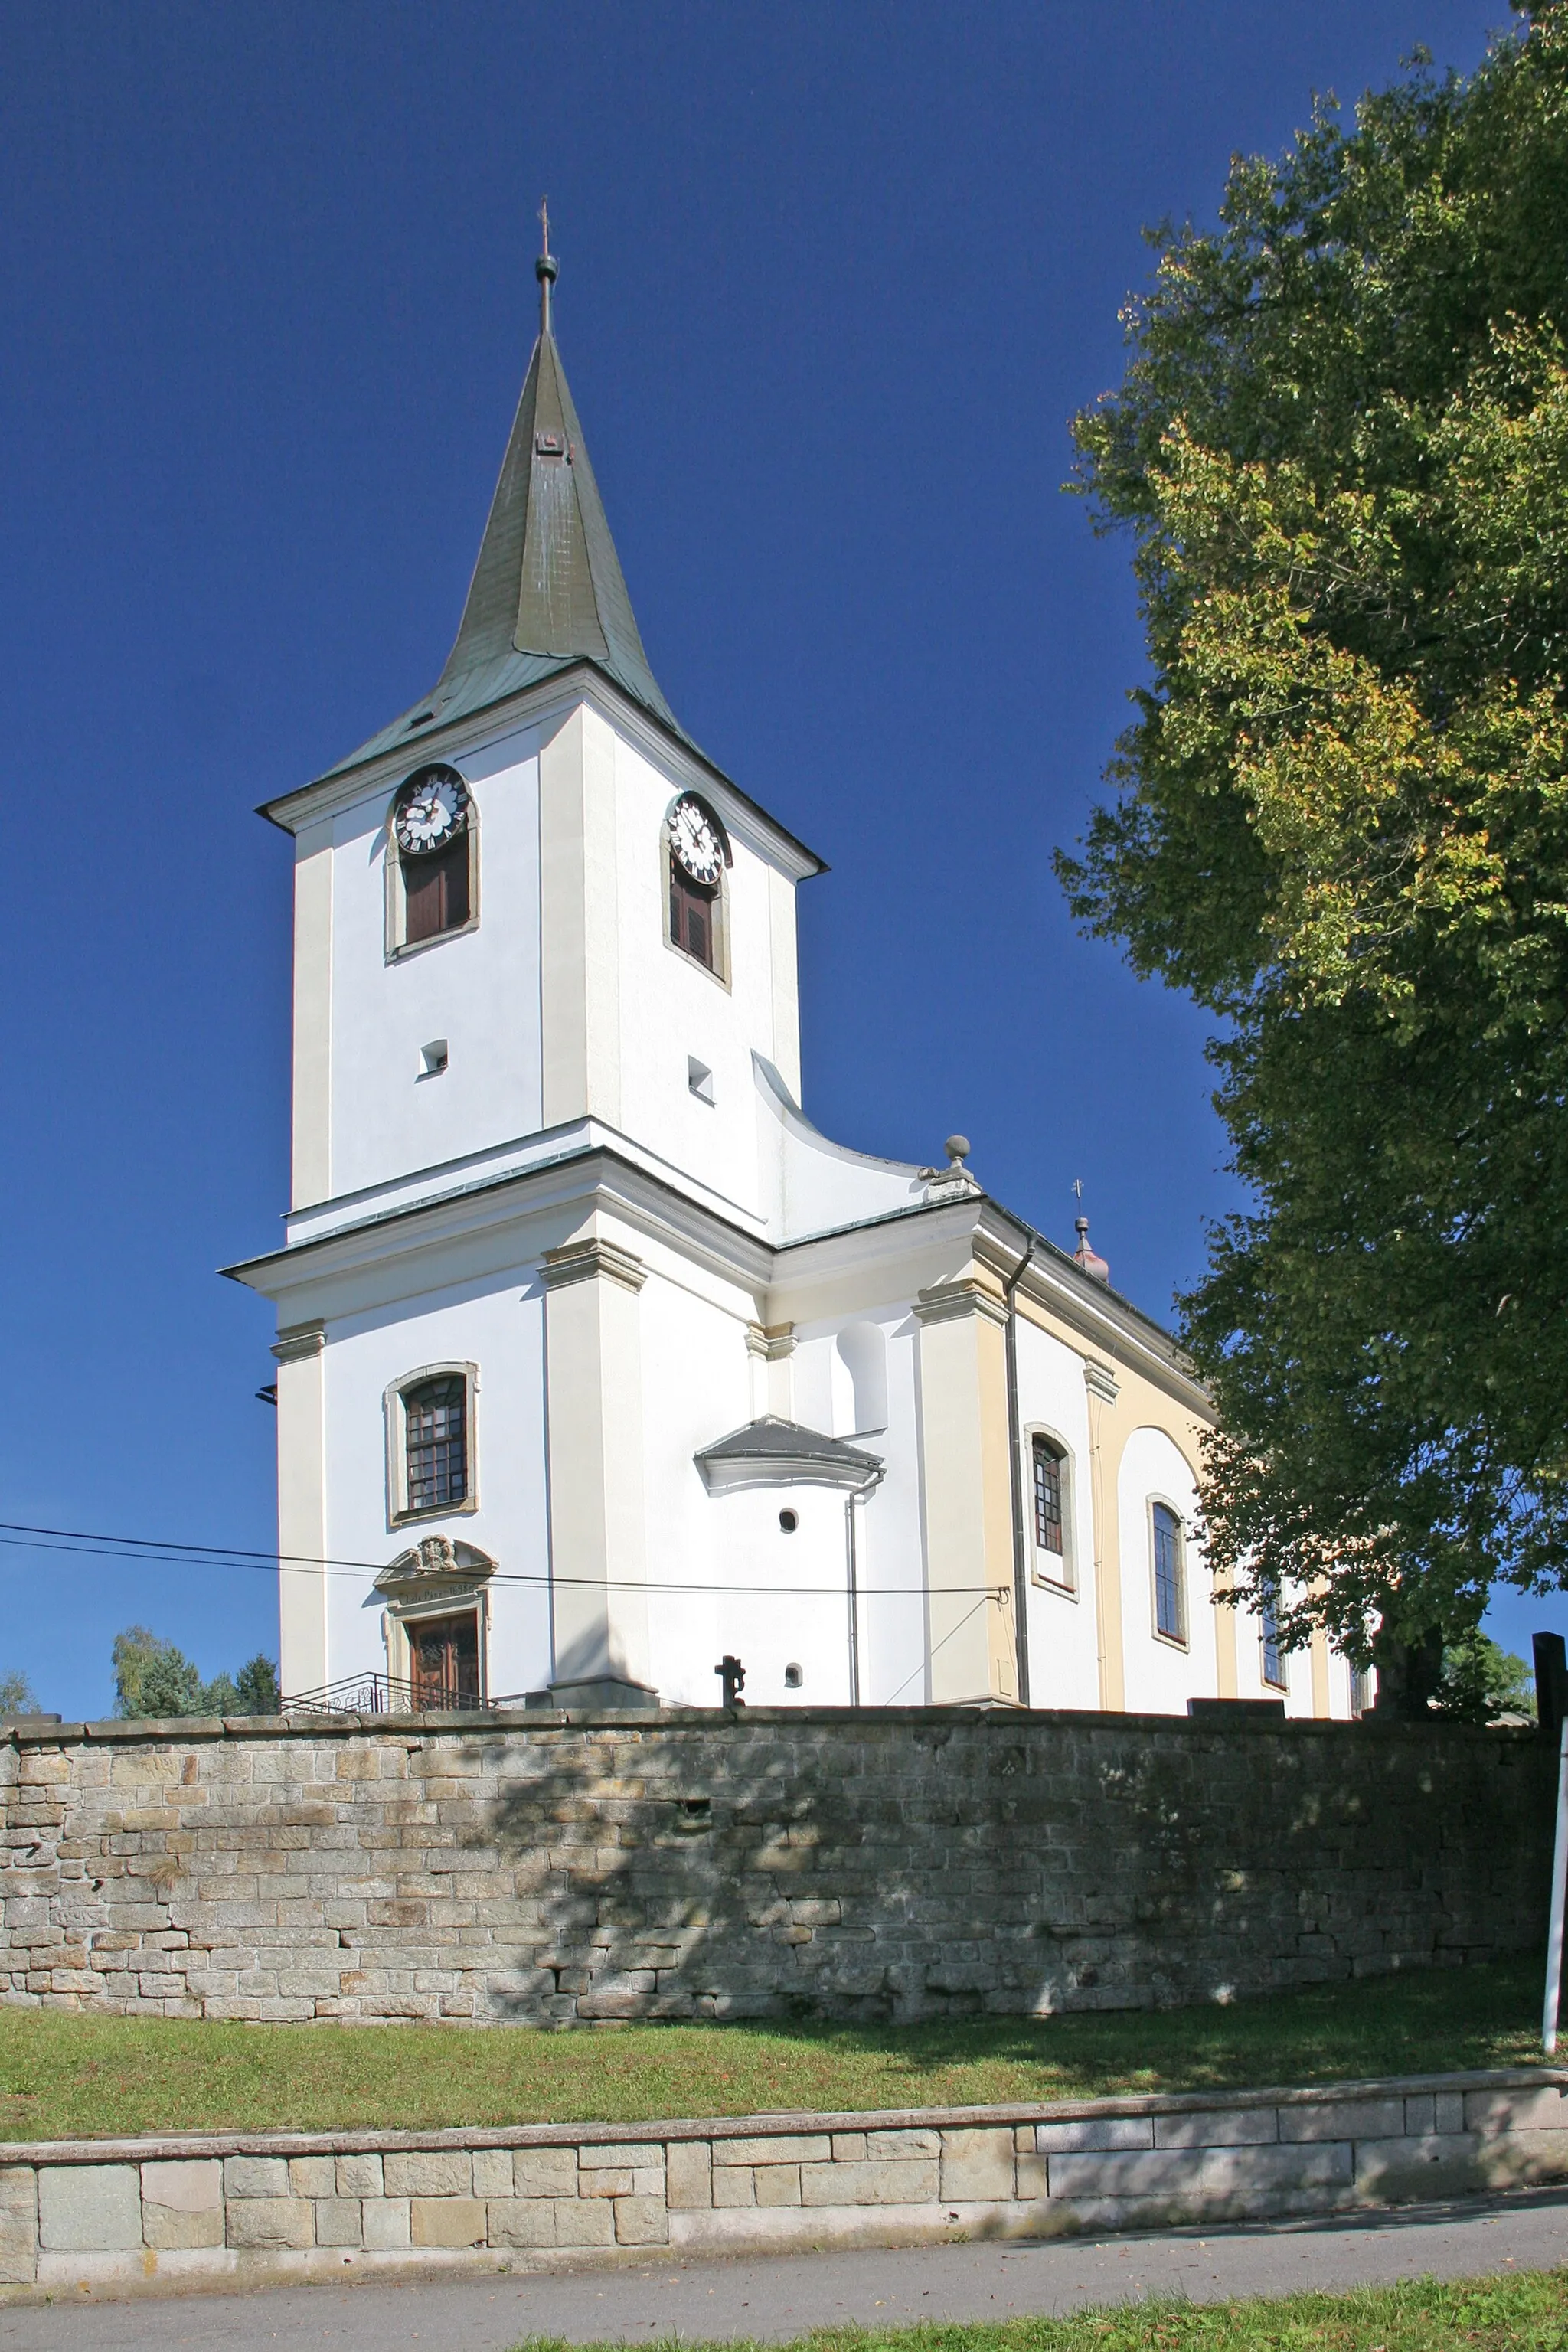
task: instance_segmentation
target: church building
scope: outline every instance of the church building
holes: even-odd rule
[[[802,1112],[795,900],[823,863],[690,740],[650,672],[551,324],[553,257],[539,261],[542,319],[454,647],[433,689],[364,746],[262,812],[295,838],[292,1199],[283,1247],[230,1271],[276,1304],[281,1679],[288,1701],[367,1707],[714,1706],[738,1696],[761,1706],[985,1706],[1184,1711],[1190,1696],[1281,1697],[1292,1714],[1346,1717],[1363,1698],[1345,1662],[1324,1644],[1283,1655],[1268,1622],[1215,1594],[1198,1537],[1196,1480],[1209,1402],[1166,1332],[1115,1292],[1086,1234],[1069,1255],[985,1193],[955,1136],[938,1167],[897,1164],[827,1139]]]

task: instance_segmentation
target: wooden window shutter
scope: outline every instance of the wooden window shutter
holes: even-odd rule
[[[672,861],[670,877],[670,933],[673,943],[710,971],[715,969],[713,912],[714,894],[694,884]]]
[[[405,911],[405,936],[406,944],[416,944],[465,926],[469,919],[469,838],[466,828],[446,845],[424,857],[403,856],[402,864]]]

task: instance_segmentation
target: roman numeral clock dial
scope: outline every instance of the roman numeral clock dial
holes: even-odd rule
[[[699,802],[685,797],[671,811],[667,824],[672,855],[686,874],[701,887],[711,889],[720,881],[724,856],[717,829]]]
[[[461,777],[452,769],[442,767],[424,770],[404,787],[394,821],[398,847],[405,856],[421,856],[442,846],[463,828],[468,809],[468,792]]]

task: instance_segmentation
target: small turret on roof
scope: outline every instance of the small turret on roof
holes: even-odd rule
[[[1089,1236],[1089,1229],[1088,1217],[1080,1215],[1074,1221],[1079,1243],[1073,1254],[1075,1261],[1087,1275],[1109,1286],[1110,1271],[1108,1262],[1092,1248]]]

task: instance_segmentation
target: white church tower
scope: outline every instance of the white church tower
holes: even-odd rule
[[[292,1201],[282,1249],[230,1271],[277,1303],[281,1679],[289,1699],[358,1707],[717,1705],[722,1660],[742,1660],[749,1704],[987,1704],[1181,1709],[1190,1696],[1279,1696],[1295,1713],[1348,1713],[1353,1698],[1344,1664],[1323,1650],[1289,1659],[1210,1583],[1195,1535],[1197,1447],[1208,1405],[1167,1336],[1113,1292],[1086,1243],[1069,1258],[984,1195],[955,1139],[942,1171],[879,1160],[827,1142],[800,1112],[795,891],[822,863],[709,760],[680,728],[650,672],[551,327],[552,257],[538,261],[542,317],[455,645],[433,691],[350,757],[264,811],[296,839]]]

